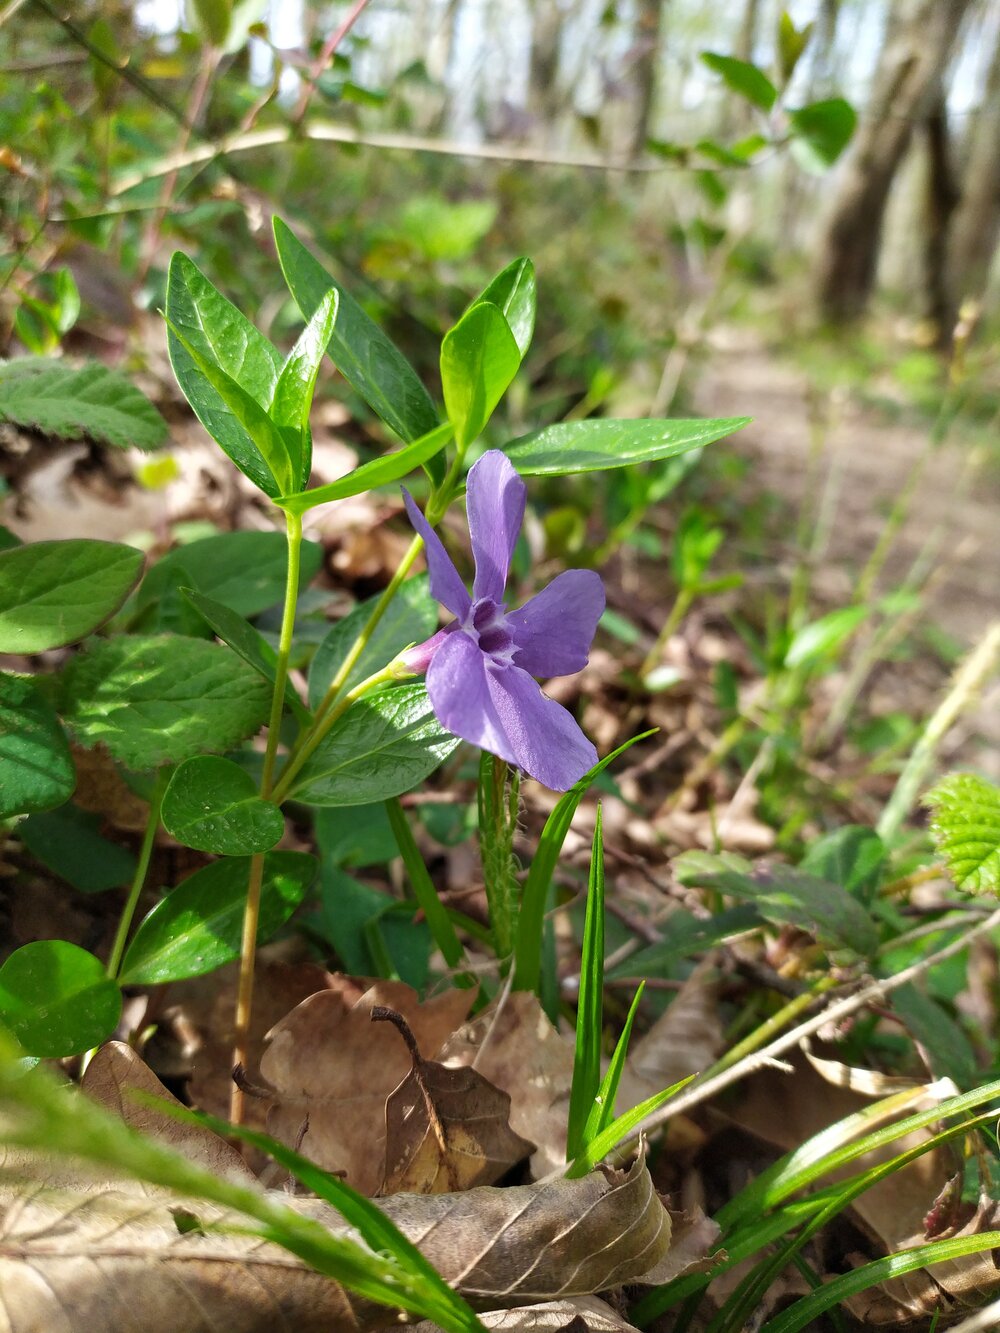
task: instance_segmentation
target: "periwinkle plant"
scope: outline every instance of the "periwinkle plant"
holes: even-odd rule
[[[64,940],[39,941],[17,949],[0,970],[0,1018],[30,1056],[64,1056],[86,1051],[115,1032],[123,987],[181,980],[241,959],[235,1061],[245,1057],[257,943],[278,931],[309,893],[318,862],[306,853],[274,850],[284,833],[283,804],[332,809],[384,802],[424,918],[447,964],[461,974],[464,952],[453,917],[438,900],[397,798],[416,787],[465,739],[554,788],[566,789],[570,815],[593,773],[597,752],[568,712],[543,694],[535,678],[580,670],[605,602],[599,576],[588,570],[566,570],[518,610],[507,610],[506,582],[527,496],[523,477],[564,475],[666,459],[718,439],[745,423],[595,419],[556,424],[486,453],[469,469],[468,456],[529,349],[535,314],[535,279],[530,261],[517,259],[496,277],[444,337],[440,353],[444,418],[402,354],[279,220],[274,233],[285,280],[307,324],[286,358],[181,254],[171,263],[165,312],[172,364],[192,408],[218,445],[284,517],[285,533],[227,533],[177,549],[141,575],[141,553],[114,543],[69,540],[0,552],[0,652],[25,654],[84,643],[44,687],[26,674],[0,673],[0,817],[48,864],[83,889],[130,887],[107,962]],[[303,516],[316,505],[421,475],[425,512],[405,497],[416,534],[382,596],[335,624],[313,654],[307,699],[289,681],[300,587],[318,572],[321,551],[303,538]],[[311,400],[325,353],[402,444],[329,484],[311,488]],[[71,799],[76,779],[67,733],[82,747],[101,746],[151,804],[140,856],[128,866]],[[539,909],[568,818],[561,814],[530,879],[531,910],[521,915],[515,892],[493,937],[501,968],[513,961],[514,985],[538,986]],[[177,841],[216,858],[175,887],[133,928],[160,823]],[[434,530],[465,486],[476,575],[471,596]],[[253,622],[281,602],[276,643]],[[497,797],[506,787],[489,760],[482,779]],[[410,577],[423,549],[431,578]],[[455,621],[438,631],[439,602],[454,614]],[[80,877],[82,858],[109,871]],[[263,756],[252,742],[266,724]],[[495,830],[480,828],[485,853]]]

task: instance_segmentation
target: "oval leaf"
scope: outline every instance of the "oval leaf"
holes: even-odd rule
[[[804,626],[795,633],[785,657],[785,667],[813,666],[841,647],[871,612],[868,606],[850,606],[837,609]]]
[[[136,859],[128,850],[100,836],[101,818],[72,804],[67,804],[46,813],[35,814],[20,822],[17,828],[17,836],[37,860],[81,892],[88,893],[100,892],[129,884],[135,875]]]
[[[202,975],[239,956],[251,857],[222,859],[196,872],[165,897],[141,923],[125,955],[121,971],[121,984],[155,984]],[[264,861],[257,942],[268,939],[288,918],[302,900],[316,873],[316,859],[302,852],[267,852]]]
[[[490,302],[480,301],[473,305],[447,334],[442,342],[440,364],[443,393],[449,419],[453,426],[459,448],[463,449],[480,434],[520,366],[521,354],[510,327],[501,311]]]
[[[67,666],[62,683],[62,715],[85,746],[104,744],[114,757],[133,770],[145,771],[166,763],[177,763],[206,751],[227,751],[257,731],[267,719],[271,693],[266,680],[228,649],[210,642],[176,635],[126,636],[96,642]]]
[[[16,815],[48,810],[61,805],[72,795],[76,782],[76,775],[68,744],[53,710],[39,694],[31,678],[0,674],[0,820]]]
[[[125,376],[98,363],[77,367],[46,357],[17,358],[0,366],[0,419],[65,441],[86,438],[117,447],[151,450],[164,443],[168,436],[166,423],[152,404]]]
[[[504,451],[521,475],[561,475],[620,467],[668,458],[699,448],[730,434],[748,424],[750,417],[712,420],[621,420],[596,418],[579,421],[561,422],[518,439]]]
[[[123,544],[83,539],[47,541],[12,548],[0,553],[0,653],[32,654],[74,643],[94,631],[117,611],[139,579],[143,565],[143,553]]]
[[[778,91],[769,78],[755,65],[749,62],[711,52],[702,52],[701,59],[706,66],[721,77],[729,88],[765,112],[771,111],[778,97]]]
[[[364,697],[349,708],[300,772],[289,795],[307,804],[323,806],[344,806],[368,804],[407,792],[429,774],[459,745],[458,739],[443,731],[435,717],[423,684],[407,684]]]
[[[535,325],[536,305],[536,280],[534,267],[530,259],[520,257],[503,269],[488,285],[474,304],[481,302],[490,302],[499,308],[506,319],[522,357],[526,354],[531,342]]]
[[[0,969],[0,1021],[17,1039],[27,1054],[49,1058],[59,1058],[83,1052],[105,1040],[115,1029],[121,1012],[121,995],[118,985],[109,978],[101,961],[82,948],[60,939],[31,942],[13,952]]]
[[[260,797],[250,774],[228,759],[212,756],[197,756],[178,765],[164,794],[161,815],[163,825],[171,835],[186,846],[219,855],[240,856],[266,851],[275,846],[284,833],[284,819],[278,806]]]

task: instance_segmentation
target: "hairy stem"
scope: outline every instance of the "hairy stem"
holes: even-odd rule
[[[274,685],[260,789],[261,798],[267,799],[271,797],[292,644],[298,595],[302,533],[302,518],[298,515],[286,512],[286,524],[288,557],[285,599],[280,634]],[[248,1035],[251,1021],[257,938],[264,862],[263,853],[251,857],[247,899],[244,912],[234,1032],[233,1067],[247,1065]],[[230,1102],[230,1118],[233,1124],[242,1124],[245,1102],[243,1089],[234,1082]]]
[[[121,915],[108,960],[107,971],[109,977],[117,978],[135,911],[147,876],[155,841],[155,836],[159,825],[161,800],[166,784],[166,775],[162,771],[157,776],[146,827],[131,888]]]

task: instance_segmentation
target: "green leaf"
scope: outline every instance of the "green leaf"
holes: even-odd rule
[[[876,896],[887,854],[883,842],[872,829],[859,825],[847,825],[823,837],[808,849],[799,866],[802,871],[840,885],[869,907]]]
[[[140,577],[143,565],[143,554],[129,546],[95,540],[77,539],[61,541],[46,541],[12,548],[0,553],[0,653],[31,654],[74,643],[95,630],[118,610]]]
[[[240,657],[273,686],[276,680],[277,668],[277,654],[264,637],[242,617],[228,607],[191,589],[181,589],[184,597],[219,637]],[[285,678],[285,703],[301,725],[310,722],[310,714],[299,698],[291,681]]]
[[[228,649],[203,640],[179,636],[123,636],[94,643],[87,652],[75,657],[65,670],[62,685],[62,714],[84,746],[102,744],[125,766],[139,772],[167,763],[176,763],[204,752],[227,751],[257,731],[267,719],[271,692],[263,679]]]
[[[218,855],[239,856],[267,851],[279,842],[285,829],[284,819],[277,805],[260,797],[252,777],[242,768],[226,758],[202,755],[185,761],[176,768],[164,793],[161,814],[162,823],[168,832],[185,846]]]
[[[449,915],[437,892],[413,835],[407,816],[397,798],[392,798],[383,804],[399,853],[403,860],[414,896],[422,912],[437,946],[449,967],[455,969],[464,958],[464,951]],[[475,984],[470,978],[468,984]]]
[[[302,514],[321,504],[359,494],[398,480],[436,457],[452,437],[453,431],[451,423],[444,423],[419,439],[399,450],[380,457],[361,465],[336,481],[302,492],[279,498],[275,503],[288,512]]]
[[[287,432],[292,472],[289,490],[299,491],[307,485],[311,469],[312,444],[309,419],[319,369],[335,325],[339,298],[336,292],[331,290],[323,298],[283,365],[276,385],[270,413],[279,429]],[[298,454],[291,453],[291,443],[297,439],[299,443]]]
[[[950,774],[923,798],[932,811],[930,830],[938,852],[942,856],[957,887],[966,891],[1000,894],[1000,790],[992,783],[971,774]]]
[[[199,34],[206,43],[218,47],[223,46],[229,33],[232,7],[231,0],[190,0],[190,11],[193,15]]]
[[[639,950],[610,970],[608,976],[613,979],[628,977],[675,977],[677,961],[691,955],[703,953],[731,938],[758,927],[762,924],[761,914],[753,905],[743,904],[714,912],[708,917],[697,917],[681,907],[669,914],[669,928],[663,940]]]
[[[799,149],[799,157],[807,169],[822,173],[836,162],[853,136],[857,122],[857,116],[853,107],[843,98],[835,98],[814,103],[788,113],[789,122],[796,137],[792,146]]]
[[[850,606],[837,609],[804,626],[795,633],[787,650],[784,665],[789,668],[806,666],[812,667],[833,654],[845,643],[871,612],[868,606]]]
[[[320,912],[309,922],[333,948],[342,966],[352,975],[377,975],[379,970],[376,952],[384,952],[390,960],[389,975],[396,974],[416,989],[423,989],[428,982],[429,960],[433,942],[426,920],[414,920],[418,907],[416,903],[399,903],[385,893],[364,884],[337,866],[321,859]],[[372,949],[373,933],[378,930],[381,950]]]
[[[51,811],[32,815],[17,825],[17,836],[37,860],[81,892],[94,893],[126,885],[133,879],[136,867],[135,857],[124,848],[100,835],[101,818],[70,803]]]
[[[811,22],[804,24],[801,29],[797,29],[788,12],[783,10],[780,15],[778,25],[778,53],[782,84],[786,85],[790,80],[809,41],[815,25]]]
[[[911,982],[894,990],[892,997],[892,1008],[905,1025],[910,1035],[923,1049],[922,1053],[936,1078],[949,1077],[962,1089],[973,1088],[979,1081],[976,1054],[965,1032],[939,1002],[919,989]]]
[[[654,734],[655,729],[631,738],[602,759],[567,792],[562,796],[547,818],[523,888],[521,906],[518,914],[513,985],[515,989],[537,991],[540,983],[541,957],[544,918],[550,886],[562,847],[580,802],[594,780],[619,756],[634,744]]]
[[[342,687],[345,692],[388,663],[409,645],[422,641],[432,635],[437,627],[439,614],[438,605],[430,595],[428,577],[421,575],[404,583],[371,634],[357,662],[348,674]],[[355,606],[344,618],[336,622],[317,648],[309,672],[309,704],[314,710],[322,702],[333,679],[367,623],[378,598],[372,598]]]
[[[590,1143],[614,1121],[617,1094],[624,1069],[634,1023],[645,986],[645,979],[638,987],[599,1090],[591,1106],[584,1129],[583,1140],[584,1147]]]
[[[504,450],[521,475],[561,475],[628,466],[672,457],[703,446],[726,436],[748,424],[750,417],[715,420],[619,420],[598,418],[558,423],[519,438]]]
[[[0,969],[0,1021],[18,1041],[26,1054],[48,1058],[59,1058],[83,1052],[105,1040],[115,1030],[121,1011],[121,993],[116,983],[109,978],[100,960],[82,948],[63,940],[40,940],[14,950]]]
[[[252,617],[284,600],[287,575],[287,541],[283,533],[240,531],[211,536],[175,548],[154,565],[145,578],[136,599],[137,611],[144,611],[159,599],[168,585],[185,586],[245,617]],[[304,586],[318,573],[323,557],[321,544],[305,540],[301,547],[301,581]]]
[[[0,819],[7,819],[15,815],[43,811],[62,805],[72,794],[76,784],[76,774],[67,742],[54,711],[38,692],[32,678],[0,673]]]
[[[783,865],[751,864],[739,857],[698,852],[682,853],[673,865],[681,884],[713,888],[723,893],[752,903],[766,920],[782,925],[789,924],[809,932],[826,948],[847,949],[863,957],[870,957],[878,947],[878,934],[866,909],[840,885]]]
[[[463,450],[480,434],[520,366],[521,352],[504,315],[498,307],[489,302],[479,301],[471,307],[445,336],[441,348],[441,379],[447,414],[454,428],[459,449]]]
[[[281,370],[281,355],[227,299],[213,286],[187,257],[177,252],[170,262],[167,291],[168,349],[175,376],[199,420],[232,461],[260,489],[273,498],[285,489],[275,478],[289,471],[288,457],[283,438],[266,414]],[[272,472],[271,461],[279,471]]]
[[[322,808],[316,810],[313,822],[315,833],[320,850],[322,864],[353,868],[387,863],[397,856],[398,850],[383,801],[367,806],[356,806],[348,808]]]
[[[64,440],[91,439],[102,444],[151,450],[164,443],[168,437],[167,424],[146,397],[121,374],[96,363],[77,368],[51,358],[19,358],[0,365],[0,420]]]
[[[459,201],[443,197],[440,193],[428,193],[409,197],[396,220],[396,234],[420,255],[431,261],[445,260],[456,261],[468,258],[479,242],[491,228],[497,216],[498,206],[494,200],[483,199]]]
[[[310,320],[330,289],[339,294],[338,316],[326,351],[349,383],[381,419],[404,440],[410,443],[428,434],[440,424],[431,397],[406,359],[342,286],[334,280],[278,217],[273,222],[277,253],[287,285],[302,314]]]
[[[435,717],[422,682],[392,688],[360,698],[341,717],[295,779],[288,797],[311,805],[328,806],[364,805],[404,793],[428,776],[459,744],[458,739],[443,731]]]
[[[141,922],[123,960],[120,978],[123,985],[164,983],[207,973],[239,956],[251,860],[249,856],[219,860],[195,872],[169,893]],[[268,940],[290,916],[312,883],[318,866],[314,858],[304,853],[283,851],[265,853],[257,942]]]
[[[499,308],[506,320],[523,359],[530,345],[534,331],[536,314],[537,287],[534,267],[530,259],[520,257],[508,265],[492,280],[473,304],[488,302]]]
[[[572,1161],[586,1148],[586,1131],[600,1086],[603,1030],[604,930],[604,905],[605,881],[601,807],[598,803],[591,853],[575,1033],[575,1052],[567,1122],[566,1155]]]
[[[754,64],[734,58],[710,52],[701,52],[701,59],[706,66],[721,77],[729,88],[765,112],[770,112],[777,101],[778,92],[771,80]]]
[[[597,1134],[574,1161],[565,1173],[567,1178],[578,1178],[587,1174],[621,1142],[630,1136],[643,1120],[664,1105],[694,1078],[693,1074],[683,1078],[667,1088],[651,1096],[621,1115]]]

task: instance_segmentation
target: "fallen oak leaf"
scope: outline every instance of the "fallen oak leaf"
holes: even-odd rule
[[[469,1067],[450,1068],[423,1058],[403,1017],[389,1008],[375,1005],[370,1013],[372,1021],[389,1021],[397,1028],[410,1053],[411,1069],[385,1102],[386,1162],[381,1195],[405,1192],[425,1194],[455,1192],[493,1183],[533,1151],[535,1145],[517,1135],[509,1125],[511,1098]]]

